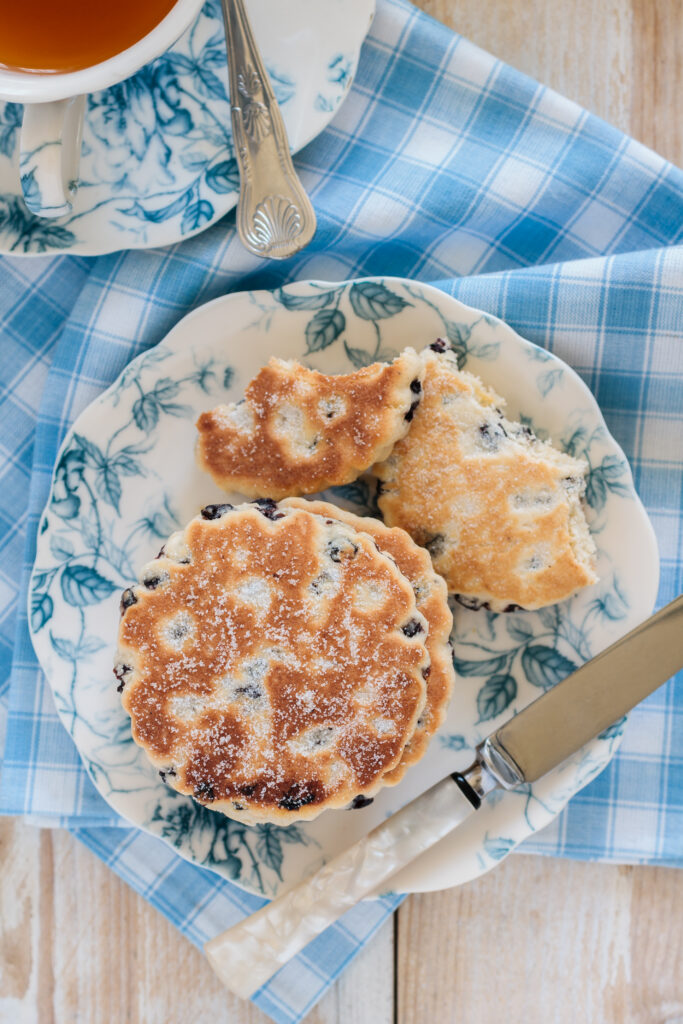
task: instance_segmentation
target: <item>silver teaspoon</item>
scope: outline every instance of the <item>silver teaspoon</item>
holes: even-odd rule
[[[222,0],[226,31],[233,133],[236,157],[240,173],[240,191],[237,208],[237,228],[240,239],[250,252],[263,258],[284,259],[303,249],[310,241],[317,227],[314,210],[293,166],[287,137],[280,110],[253,36],[243,0]]]

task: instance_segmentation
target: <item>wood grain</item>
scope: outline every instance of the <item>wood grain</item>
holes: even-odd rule
[[[452,891],[410,898],[399,913],[398,970],[398,1018],[402,1024],[437,1021],[441,1024],[498,1024],[502,1021],[529,1024],[653,1024],[683,1020],[683,875],[678,870],[590,864],[516,855],[488,875]],[[419,935],[419,956],[415,955]]]
[[[165,919],[68,833],[32,828],[15,819],[0,819],[0,1024],[223,1024],[266,1024],[270,1019],[250,1004],[226,992],[200,953]],[[383,1024],[393,1020],[393,924],[391,920],[309,1015],[310,1024],[350,1022]]]
[[[633,3],[632,37],[634,73],[632,81],[631,134],[656,150],[679,166],[683,166],[683,120],[680,109],[680,103],[683,92],[683,66],[681,60],[683,49],[683,6],[679,0],[640,0]]]
[[[683,119],[680,113],[680,98],[683,93],[683,65],[679,56],[683,50],[683,2],[677,0],[460,0],[416,0],[418,6],[496,56],[570,98],[652,148],[679,166],[683,164]]]
[[[309,1016],[310,1024],[519,1024],[683,1024],[683,873],[663,869],[615,867],[513,856],[489,875],[456,891],[410,898],[399,912],[396,948],[393,923],[389,922]],[[200,954],[172,926],[69,835],[38,830],[8,820],[0,821],[0,1024],[223,1024],[266,1024],[265,1015],[224,992]],[[580,103],[680,165],[683,161],[683,126],[678,103],[683,91],[683,3],[679,0],[418,0],[418,5],[497,56]]]
[[[310,1024],[422,1024],[500,1024],[501,1020],[532,1024],[678,1024],[683,1020],[683,873],[675,870],[589,864],[514,855],[485,877],[453,891],[410,897],[398,914],[398,943],[394,952],[391,921],[310,1014]],[[224,991],[202,957],[172,926],[67,833],[35,830],[16,821],[0,821],[0,903],[3,912],[0,939],[0,1021],[18,1024],[107,1021],[111,1024],[175,1024],[229,1021],[233,1024],[266,1024],[266,1016]],[[394,1004],[394,962],[397,998]]]

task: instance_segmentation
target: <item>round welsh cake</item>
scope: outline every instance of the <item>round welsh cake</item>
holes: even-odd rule
[[[245,823],[270,822],[285,825],[295,820],[315,818],[323,809],[346,806],[357,794],[373,794],[399,762],[424,708],[429,657],[426,650],[427,621],[417,608],[414,590],[392,559],[380,551],[369,536],[307,512],[264,500],[250,505],[210,505],[181,532],[171,537],[157,559],[144,568],[138,585],[124,592],[115,672],[135,739],[170,786]]]
[[[428,552],[417,545],[403,529],[388,527],[378,519],[361,517],[324,501],[293,498],[282,502],[285,507],[305,509],[326,519],[339,521],[357,531],[369,534],[381,550],[393,558],[400,570],[413,587],[419,612],[424,616],[428,624],[426,645],[430,660],[427,681],[426,703],[417,723],[414,735],[407,745],[399,764],[384,776],[384,784],[393,785],[400,781],[408,767],[416,763],[425,753],[432,736],[444,720],[451,695],[455,677],[450,636],[453,620],[448,604],[447,589],[444,580],[435,572]]]

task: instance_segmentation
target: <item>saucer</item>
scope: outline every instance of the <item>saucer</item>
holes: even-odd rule
[[[79,189],[70,215],[53,221],[34,217],[26,209],[21,194],[18,164],[22,105],[0,102],[0,253],[29,256],[60,252],[94,256],[118,250],[164,246],[200,232],[222,217],[237,203],[239,176],[233,147],[224,31],[220,0],[206,0],[198,19],[172,48],[129,80],[88,97],[83,134]],[[327,126],[348,92],[356,70],[360,48],[374,16],[374,0],[290,0],[286,5],[278,0],[247,1],[251,22],[282,112],[293,153],[302,148]]]

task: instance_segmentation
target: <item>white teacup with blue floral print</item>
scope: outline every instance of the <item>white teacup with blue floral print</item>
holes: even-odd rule
[[[145,65],[171,47],[198,15],[202,6],[202,0],[178,0],[166,16],[142,39],[113,57],[87,68],[63,73],[42,73],[0,68],[0,99],[24,104],[20,146],[20,174],[24,203],[33,214],[48,218],[56,218],[69,214],[77,187],[85,98],[88,93],[107,88],[128,78]]]

